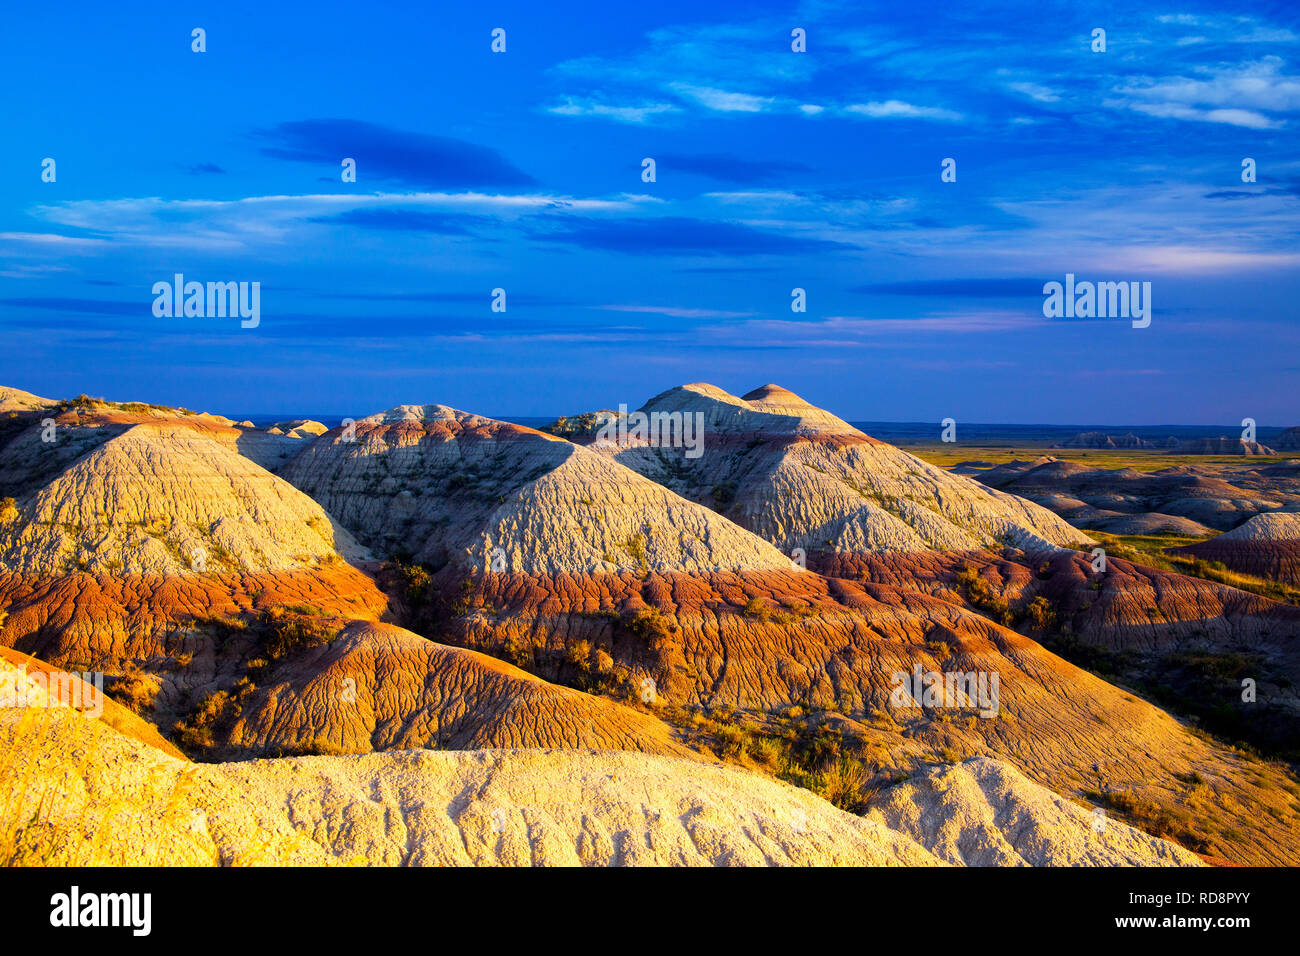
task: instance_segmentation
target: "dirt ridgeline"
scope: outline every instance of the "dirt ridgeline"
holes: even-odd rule
[[[449,639],[499,655],[519,654],[550,679],[564,678],[563,649],[587,645],[605,650],[637,678],[650,676],[665,703],[772,715],[793,707],[825,715],[831,725],[861,743],[873,766],[905,773],[914,762],[984,755],[1012,764],[1035,781],[1065,794],[1101,793],[1116,801],[1141,803],[1153,818],[1188,820],[1182,836],[1200,852],[1256,865],[1300,860],[1295,834],[1300,823],[1300,789],[1283,768],[1235,751],[1197,734],[1159,708],[1063,660],[1033,641],[956,602],[908,589],[787,571],[730,575],[540,577],[515,575],[484,576],[466,598],[469,610],[446,629]],[[894,705],[896,675],[921,672],[999,675],[998,714],[979,718],[976,707],[901,708]],[[1192,791],[1206,805],[1193,812],[1188,801]]]
[[[326,753],[424,749],[465,750],[488,748],[555,748],[625,750],[698,759],[698,755],[674,740],[672,730],[655,717],[602,698],[548,683],[501,660],[468,650],[437,644],[392,625],[357,622],[344,629],[336,640],[308,651],[272,673],[242,707],[240,716],[225,738],[225,747],[240,755],[317,748]]]
[[[713,386],[692,384],[670,390],[648,401],[640,410],[650,416],[692,415],[704,422],[704,451],[692,458],[685,447],[632,443],[627,447],[598,440],[591,447],[689,499],[714,507],[723,515],[789,554],[794,548],[863,551],[957,550],[1013,544],[1028,550],[1047,550],[1090,541],[1086,536],[1040,506],[938,468],[863,433],[785,390],[771,384],[739,398]]]
[[[957,470],[995,488],[1037,502],[1077,526],[1125,534],[1171,533],[1197,535],[1232,529],[1261,512],[1300,508],[1300,493],[1296,486],[1297,471],[1294,462],[1268,463],[1245,461],[1239,464],[1182,465],[1145,473],[1131,467],[1100,468],[1079,462],[1044,456],[1030,460],[1019,460],[985,468],[982,463],[968,463]]]
[[[1293,512],[1279,513],[1275,512],[1257,515],[1235,529],[1208,540],[1174,550],[1208,561],[1220,561],[1231,570],[1268,580],[1279,581],[1300,588],[1300,513]]]
[[[689,386],[661,395],[646,407],[705,414],[720,445],[697,461],[669,449],[581,447],[549,435],[439,406],[403,406],[309,440],[272,436],[303,448],[273,474],[244,456],[243,431],[224,421],[117,422],[110,427],[78,414],[62,446],[31,448],[0,466],[0,485],[21,490],[0,531],[0,607],[8,610],[0,641],[65,667],[87,662],[109,672],[132,705],[208,758],[280,753],[502,747],[623,750],[583,766],[579,755],[550,758],[556,781],[530,756],[517,786],[589,789],[610,760],[701,760],[661,718],[670,708],[726,706],[768,715],[794,707],[816,711],[864,746],[882,772],[950,758],[991,757],[1062,793],[1129,802],[1172,833],[1168,815],[1194,804],[1202,826],[1179,837],[1230,861],[1298,862],[1299,805],[1285,773],[1192,734],[1170,715],[1066,662],[954,597],[939,567],[952,550],[1014,545],[1049,555],[1084,536],[1040,506],[930,467],[772,385],[739,399],[711,386]],[[322,769],[313,834],[343,824],[364,781],[436,767],[479,774],[485,760],[445,752],[266,762],[266,773],[267,827],[282,834],[283,767]],[[999,675],[1002,690],[994,719],[959,710],[893,707],[894,675],[916,669]],[[421,636],[379,621],[414,617],[342,557],[360,562],[366,550],[426,575]],[[882,577],[869,583],[795,569],[778,547],[872,554]],[[680,861],[769,860],[750,823],[743,836],[685,855]],[[590,685],[630,700],[649,677],[660,717],[548,681]],[[366,859],[410,860],[378,837],[366,836]],[[578,835],[569,861],[600,858],[599,837]],[[179,560],[187,547],[206,547],[217,560],[203,571]],[[891,859],[894,850],[874,845],[826,859]],[[398,802],[407,816],[432,784],[419,780]],[[661,780],[678,820],[695,806]],[[139,559],[145,574],[109,565],[123,552]],[[507,757],[486,779],[509,779],[519,757]],[[1082,852],[1076,834],[1064,838],[1058,860]],[[561,830],[586,833],[580,818],[560,816]],[[1178,590],[1186,580],[1172,574],[1154,590]],[[808,860],[779,842],[786,858]],[[518,660],[531,675],[494,658]]]
[[[357,422],[353,433],[336,430],[319,439],[281,471],[282,477],[300,487],[380,554],[405,553],[418,562],[486,571],[536,573],[599,573],[630,569],[694,572],[787,567],[790,560],[768,544],[714,513],[594,453],[544,433],[438,406],[402,407]]]
[[[20,501],[0,544],[0,565],[12,571],[47,574],[78,570],[126,574],[181,575],[211,571],[285,571],[337,559],[364,560],[368,555],[312,499],[227,446],[183,424],[139,424],[93,449],[33,495]]]
[[[882,811],[865,818],[844,813],[810,793],[739,769],[644,754],[564,750],[404,751],[348,757],[286,758],[204,766],[184,763],[65,707],[0,708],[0,844],[8,862],[116,865],[890,865],[999,864],[1198,865],[1194,855],[1117,823],[1095,828],[1093,818],[1010,771],[985,760],[887,792]],[[928,824],[937,814],[923,812],[918,826],[902,808],[931,800],[947,821],[966,820],[963,843],[954,847],[950,825],[938,839]],[[0,688],[19,674],[7,661],[0,661]],[[898,819],[898,829],[883,824],[884,815]]]

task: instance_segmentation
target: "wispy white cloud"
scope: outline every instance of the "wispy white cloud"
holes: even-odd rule
[[[1024,81],[1016,81],[1007,84],[1008,89],[1021,94],[1041,103],[1055,103],[1061,101],[1061,96],[1059,92],[1049,87],[1036,83]]]
[[[660,201],[653,197],[626,194],[614,199],[579,198],[548,194],[506,195],[474,192],[456,193],[412,193],[332,194],[255,196],[232,200],[137,198],[109,200],[78,200],[38,206],[32,211],[39,219],[61,226],[82,229],[111,237],[114,242],[231,252],[262,244],[284,242],[320,225],[317,221],[361,209],[440,211],[510,219],[528,213],[574,214],[609,213]],[[37,242],[92,243],[102,241],[41,234],[6,233],[0,239],[15,237]]]
[[[726,203],[768,203],[791,204],[803,203],[807,201],[806,197],[792,192],[781,190],[745,190],[741,191],[716,191],[703,194],[706,198]]]
[[[1275,128],[1283,124],[1266,113],[1287,113],[1300,110],[1300,77],[1283,73],[1283,60],[1275,56],[1267,56],[1257,61],[1237,66],[1202,67],[1198,76],[1142,77],[1115,87],[1113,92],[1121,98],[1107,101],[1104,105],[1127,108],[1150,115],[1171,118],[1220,123],[1259,129]]]
[[[568,97],[563,103],[547,107],[546,111],[556,115],[566,116],[607,118],[626,123],[641,124],[652,118],[667,114],[680,112],[680,107],[669,103],[645,103],[637,105],[611,105],[590,99]]]
[[[34,245],[85,246],[101,245],[106,241],[98,238],[76,237],[50,233],[2,232],[0,236],[0,241]]]
[[[822,320],[802,321],[779,319],[757,319],[736,326],[744,338],[750,338],[750,332],[777,333],[790,341],[806,340],[810,336],[825,336],[825,341],[851,343],[857,340],[897,337],[914,333],[988,333],[1017,331],[1031,325],[1040,325],[1045,322],[1036,299],[1029,308],[1017,311],[962,311],[932,314],[914,318],[878,318],[848,315],[833,315]]]
[[[1280,127],[1284,124],[1252,110],[1236,109],[1204,109],[1173,103],[1141,103],[1129,102],[1126,107],[1134,111],[1161,118],[1189,120],[1223,124],[1253,129],[1271,129]]]
[[[1157,22],[1167,25],[1189,27],[1205,31],[1209,34],[1182,38],[1178,42],[1183,45],[1190,41],[1199,43],[1210,42],[1233,44],[1263,43],[1284,44],[1300,42],[1300,36],[1291,30],[1262,23],[1256,18],[1243,16],[1214,16],[1187,14],[1167,14],[1155,17]]]
[[[740,318],[750,316],[754,313],[747,312],[694,308],[659,306],[631,305],[603,305],[594,307],[601,310],[634,313],[658,314],[678,318]]]
[[[758,96],[746,93],[727,91],[710,87],[703,87],[682,83],[672,83],[671,88],[675,91],[698,102],[709,109],[722,112],[735,112],[758,113],[771,108],[776,101],[773,97]]]
[[[1300,253],[1248,252],[1190,246],[1142,246],[1115,249],[1113,256],[1116,263],[1131,263],[1134,268],[1185,273],[1224,272],[1240,273],[1250,271],[1294,267],[1300,264]]]
[[[16,279],[39,279],[70,271],[67,266],[51,264],[36,264],[32,265],[16,263],[8,265],[5,269],[0,270],[0,277]]]
[[[901,118],[953,122],[962,120],[962,114],[948,109],[916,105],[894,99],[881,102],[874,101],[861,104],[852,104],[843,108],[845,112],[877,119]]]

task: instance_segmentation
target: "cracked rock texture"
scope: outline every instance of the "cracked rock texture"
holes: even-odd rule
[[[410,751],[347,757],[288,758],[210,765],[186,764],[63,708],[33,709],[0,708],[0,757],[13,771],[0,784],[6,803],[18,803],[18,819],[31,819],[42,797],[54,797],[49,814],[27,828],[19,844],[47,857],[63,854],[78,862],[147,865],[336,865],[936,865],[941,862],[909,838],[872,821],[844,813],[808,792],[735,768],[642,754],[562,750]]]
[[[47,399],[19,389],[8,387],[0,387],[0,413],[35,411],[51,407],[57,403],[53,400]]]
[[[1179,846],[1083,808],[1034,783],[1009,764],[977,756],[955,766],[932,768],[912,779],[884,790],[873,802],[867,817],[910,836],[948,864],[971,866],[1202,866],[1201,859]]]
[[[630,568],[694,572],[785,567],[790,563],[776,549],[710,511],[601,456],[541,432],[435,405],[401,407],[357,421],[351,438],[342,428],[327,433],[282,469],[282,476],[309,494],[364,542],[383,554],[409,552],[415,561],[489,571],[536,573],[610,572]]]
[[[165,424],[139,424],[95,447],[43,487],[17,502],[17,512],[0,529],[0,569],[49,575],[75,570],[132,574],[190,574],[210,570],[271,571],[303,568],[344,557],[358,561],[368,555],[310,498],[225,445],[188,426]]]
[[[779,386],[767,385],[738,399],[715,386],[697,383],[674,388],[648,401],[640,410],[650,416],[702,415],[704,443],[699,457],[687,457],[688,448],[629,440],[627,448],[600,438],[590,446],[690,499],[713,506],[729,518],[788,553],[797,548],[852,552],[873,551],[957,550],[1008,544],[1027,550],[1049,550],[1091,540],[1045,508],[943,470],[869,436]]]
[[[374,750],[518,748],[555,748],[625,750],[690,757],[696,755],[673,740],[671,730],[657,718],[593,695],[551,684],[498,659],[469,650],[440,645],[392,625],[359,622],[349,625],[336,640],[317,648],[278,670],[245,706],[226,742],[247,754],[305,746],[357,753]]]
[[[882,793],[879,808],[860,818],[839,810],[808,792],[732,767],[641,754],[547,749],[398,752],[348,757],[287,758],[212,765],[186,764],[65,707],[0,710],[0,760],[13,771],[0,785],[6,802],[19,805],[18,819],[30,819],[18,846],[84,863],[152,865],[923,865],[1197,865],[1195,855],[1118,823],[1094,830],[1091,816],[994,760],[978,760],[931,771]],[[0,683],[17,672],[0,661]]]

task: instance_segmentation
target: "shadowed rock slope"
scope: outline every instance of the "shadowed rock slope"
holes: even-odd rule
[[[442,632],[454,642],[512,659],[545,678],[567,683],[578,678],[568,661],[573,648],[601,650],[620,666],[629,695],[650,679],[662,707],[736,710],[760,725],[793,708],[815,716],[834,738],[860,755],[883,778],[944,754],[991,756],[1011,763],[1037,782],[1063,794],[1102,793],[1149,808],[1185,846],[1229,859],[1262,863],[1300,860],[1300,787],[1284,770],[1195,735],[1167,713],[1048,652],[1039,644],[968,609],[959,599],[930,596],[916,590],[787,571],[743,574],[549,577],[491,574],[471,579],[461,614],[444,619]],[[981,718],[978,706],[900,707],[894,693],[900,678],[919,667],[922,672],[997,675],[1001,690],[995,717]],[[1197,774],[1209,780],[1218,809],[1195,817],[1185,810],[1186,780]]]
[[[1172,550],[1209,561],[1218,561],[1235,571],[1300,587],[1300,512],[1275,513],[1257,515],[1235,529],[1203,542]]]
[[[914,555],[909,562],[893,556],[837,555],[820,566],[828,574],[923,591],[1014,626],[1039,642],[1112,681],[1135,688],[1232,741],[1245,741],[1267,752],[1286,757],[1300,753],[1300,609],[1233,587],[1108,557],[1105,572],[1094,572],[1090,556],[1066,553],[1031,565],[989,553]],[[1243,699],[1244,678],[1254,681],[1255,698]]]

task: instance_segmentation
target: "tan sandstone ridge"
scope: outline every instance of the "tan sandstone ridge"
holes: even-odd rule
[[[368,555],[307,496],[239,454],[228,427],[167,420],[86,425],[94,433],[76,458],[65,451],[54,460],[65,467],[47,484],[20,498],[0,530],[0,591],[5,607],[4,641],[64,664],[92,662],[149,717],[168,730],[176,723],[188,741],[208,757],[284,751],[352,752],[423,746],[586,746],[688,755],[659,720],[576,691],[555,687],[484,655],[438,645],[401,629],[373,623],[387,602],[371,583],[342,560]],[[73,444],[70,426],[53,444]],[[600,471],[618,468],[591,456]]]
[[[329,753],[419,749],[542,748],[587,748],[636,751],[692,758],[698,756],[673,740],[671,730],[656,718],[599,697],[549,683],[500,660],[465,649],[437,644],[390,624],[354,622],[329,643],[317,647],[275,670],[244,705],[223,743],[230,753],[273,753],[307,749]]]
[[[648,415],[703,415],[704,451],[692,459],[685,448],[595,441],[592,447],[686,497],[709,505],[787,553],[794,549],[857,552],[874,551],[955,550],[1011,545],[1028,551],[1088,543],[1087,537],[1042,507],[944,471],[863,433],[779,386],[768,385],[739,398],[714,386],[698,383],[674,388],[651,399],[639,410]]]
[[[973,758],[955,766],[935,768],[884,791],[867,814],[892,829],[907,833],[945,862],[969,866],[1085,866],[1108,865],[1143,866],[1161,865],[1202,866],[1198,856],[1180,847],[1083,808],[1035,784],[1008,764],[982,758]]]
[[[1193,736],[1167,714],[1063,662],[1030,640],[911,580],[890,586],[794,571],[788,558],[753,533],[588,449],[527,429],[436,406],[406,406],[358,423],[351,443],[341,429],[314,440],[280,472],[379,554],[400,554],[443,567],[420,593],[431,612],[420,632],[513,660],[541,677],[584,685],[596,672],[622,697],[651,677],[664,718],[677,706],[735,706],[763,718],[792,707],[818,709],[874,754],[874,768],[888,777],[943,753],[997,757],[1061,793],[1103,792],[1138,798],[1170,813],[1191,798],[1183,779],[1201,775],[1217,806],[1234,807],[1197,835],[1206,851],[1235,861],[1273,863],[1300,859],[1285,773]],[[170,567],[156,575],[0,570],[0,607],[9,614],[0,641],[56,663],[94,662],[119,678],[140,710],[199,746],[261,752],[419,746],[511,744],[620,746],[672,753],[662,722],[607,701],[594,702],[459,652],[372,624],[393,607],[365,574],[328,555],[278,569],[259,563],[282,535],[278,520],[265,530],[270,544],[236,555],[228,572],[189,573]],[[742,399],[744,417],[783,421],[779,440],[740,430],[727,455],[798,471],[783,444],[824,444],[811,475],[857,448],[884,447],[863,435],[839,433],[832,415],[795,409],[789,396],[767,393]],[[1003,697],[998,718],[891,707],[891,673],[914,667],[1000,673]],[[11,473],[21,516],[48,486],[143,426],[116,413],[69,414],[66,430],[88,444],[73,457],[30,461]],[[141,502],[143,514],[166,510],[171,485],[193,471],[194,456],[225,469],[240,447],[237,427],[169,420],[144,427],[176,433],[176,465],[143,471],[163,478]],[[973,537],[1035,507],[969,483],[941,487],[938,501],[956,520],[970,512],[970,528],[935,514],[939,535]],[[273,476],[247,461],[247,479],[287,496]],[[1017,525],[1002,537],[1030,546],[1048,539]],[[54,533],[13,517],[5,536]],[[56,529],[103,557],[76,526]],[[903,549],[880,557],[937,557],[946,552]],[[551,708],[567,714],[557,730],[538,722]],[[885,459],[892,481],[916,479]],[[865,522],[860,499],[844,520]],[[147,462],[154,454],[148,446],[126,460]],[[918,495],[938,489],[923,472]],[[103,484],[102,468],[77,480]],[[498,547],[506,569],[493,570]]]
[[[366,553],[308,497],[223,444],[183,425],[139,424],[95,448],[30,497],[21,500],[0,536],[0,568],[23,573],[52,574],[76,570],[130,574],[184,574],[213,570],[279,571],[307,567],[342,555],[358,561]]]
[[[553,578],[490,574],[474,580],[465,615],[443,622],[451,641],[523,661],[548,679],[566,680],[563,648],[597,646],[629,670],[631,687],[649,677],[663,706],[732,710],[760,724],[792,709],[822,714],[822,726],[863,748],[870,768],[887,777],[937,755],[988,756],[1012,764],[1036,782],[1064,794],[1105,793],[1181,823],[1174,829],[1199,852],[1253,864],[1300,862],[1298,786],[1284,768],[1240,753],[1195,734],[1168,713],[1064,661],[1035,642],[972,611],[957,600],[897,587],[788,571],[707,576],[611,575]],[[1000,684],[998,712],[988,719],[977,715],[978,707],[914,708],[895,705],[896,676],[918,668],[924,673],[996,674]],[[1204,779],[1213,809],[1188,816],[1189,779]]]
[[[313,497],[328,511],[381,554],[409,553],[414,560],[440,567],[453,561],[460,568],[528,573],[607,573],[630,569],[689,572],[776,568],[790,565],[778,551],[718,515],[605,458],[542,432],[435,405],[401,407],[356,421],[353,434],[339,428],[318,440],[281,470],[282,476]]]
[[[0,413],[42,410],[54,406],[56,402],[19,389],[8,387],[0,387]]]
[[[297,439],[315,438],[327,432],[329,428],[321,422],[310,420],[301,419],[274,423],[268,427],[267,432],[274,435],[285,435],[290,438]]]
[[[0,710],[1,826],[18,862],[171,865],[931,865],[1005,862],[1001,859],[930,852],[910,833],[840,811],[805,791],[734,768],[642,754],[560,750],[503,750],[398,752],[351,757],[290,758],[215,765],[188,765],[63,706]],[[1195,865],[1193,856],[1117,824],[1092,834],[1092,847],[1079,846],[1077,811],[1020,779],[997,802],[1007,825],[990,818],[984,793],[966,810],[949,793],[944,811],[978,818],[979,836],[1016,861],[1108,865]],[[905,804],[906,790],[887,795],[887,813]],[[0,661],[0,684],[18,672]],[[997,775],[997,765],[984,761],[980,774]],[[1068,849],[1044,852],[1043,843],[1068,844]]]

